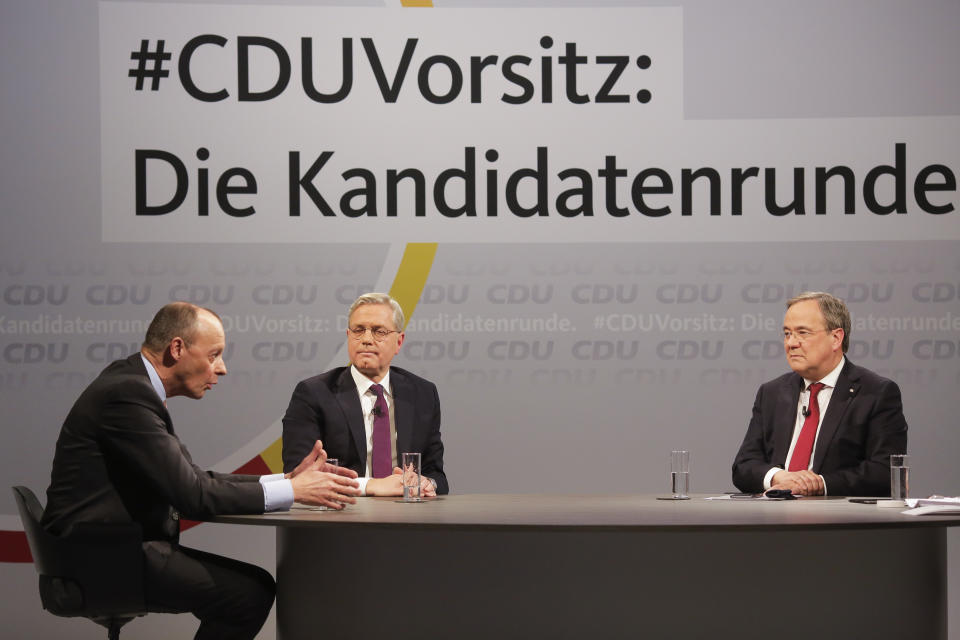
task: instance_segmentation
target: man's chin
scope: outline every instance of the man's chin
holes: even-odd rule
[[[808,369],[805,365],[805,361],[801,360],[789,360],[788,363],[791,369],[796,373],[804,377],[808,370]]]
[[[374,379],[379,373],[379,369],[375,365],[364,366],[363,364],[353,363],[353,366],[362,374],[368,378]]]

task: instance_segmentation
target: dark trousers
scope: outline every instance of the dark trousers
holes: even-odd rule
[[[190,612],[202,621],[194,639],[252,640],[262,627],[273,605],[276,587],[273,577],[266,571],[254,565],[170,543],[153,541],[144,543],[145,565],[145,598],[148,611],[181,613]]]

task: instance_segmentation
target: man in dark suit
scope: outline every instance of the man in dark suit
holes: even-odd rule
[[[43,525],[54,534],[62,534],[79,522],[137,522],[142,527],[146,602],[148,611],[191,612],[202,621],[195,638],[254,638],[272,607],[276,585],[270,574],[256,566],[178,545],[180,515],[200,520],[218,514],[256,513],[288,508],[294,500],[338,508],[358,494],[354,472],[329,466],[320,442],[315,442],[291,473],[268,476],[231,475],[199,470],[175,433],[165,400],[178,395],[199,399],[227,372],[223,357],[225,338],[221,321],[213,312],[182,301],[163,306],[150,324],[141,351],[109,365],[79,397],[64,422],[57,443]]]
[[[747,432],[733,465],[733,483],[743,492],[757,493],[769,489],[787,489],[798,495],[847,495],[890,496],[889,459],[891,454],[907,453],[907,426],[902,409],[900,389],[894,382],[856,365],[845,358],[850,336],[850,316],[844,302],[827,293],[806,292],[788,301],[783,327],[784,345],[788,363],[793,371],[762,385],[757,394]]]
[[[402,495],[402,489],[397,461],[403,452],[421,452],[422,495],[448,494],[449,489],[443,466],[443,445],[440,432],[440,407],[436,385],[400,368],[389,366],[404,341],[404,316],[399,304],[387,294],[369,293],[359,297],[350,308],[346,336],[351,366],[337,368],[299,382],[294,391],[284,418],[282,454],[285,469],[291,469],[317,439],[322,439],[328,455],[359,474],[360,489],[366,495]]]

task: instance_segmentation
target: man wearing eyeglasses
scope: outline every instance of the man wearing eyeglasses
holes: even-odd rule
[[[283,420],[282,455],[285,469],[295,467],[320,435],[328,457],[339,459],[339,466],[357,471],[362,495],[402,495],[400,470],[397,463],[403,452],[421,452],[422,495],[429,496],[448,493],[448,483],[443,468],[443,445],[440,432],[440,408],[437,390],[434,384],[403,369],[389,366],[404,341],[404,316],[400,305],[385,293],[367,293],[356,299],[350,308],[346,335],[350,366],[339,367],[299,382],[294,391]]]
[[[784,346],[788,364],[793,371],[762,385],[757,394],[747,432],[733,465],[733,483],[742,492],[756,493],[770,489],[787,489],[797,495],[890,496],[889,459],[891,454],[907,453],[907,427],[902,408],[900,389],[895,383],[849,361],[845,356],[849,344],[850,314],[843,301],[827,293],[805,292],[789,300],[783,324]]]

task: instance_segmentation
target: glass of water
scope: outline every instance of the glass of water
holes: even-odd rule
[[[686,450],[675,450],[671,452],[670,480],[671,478],[671,493],[673,499],[689,499],[689,462],[690,452]]]
[[[909,488],[909,474],[910,456],[905,454],[893,454],[890,459],[891,499],[896,500],[904,500],[908,498]]]
[[[338,459],[334,458],[327,458],[326,463],[333,466],[339,466]],[[317,510],[337,510],[333,508],[321,505],[317,506]]]
[[[417,453],[402,453],[402,475],[403,497],[403,502],[419,502],[422,500],[421,495],[421,455],[418,451]]]

